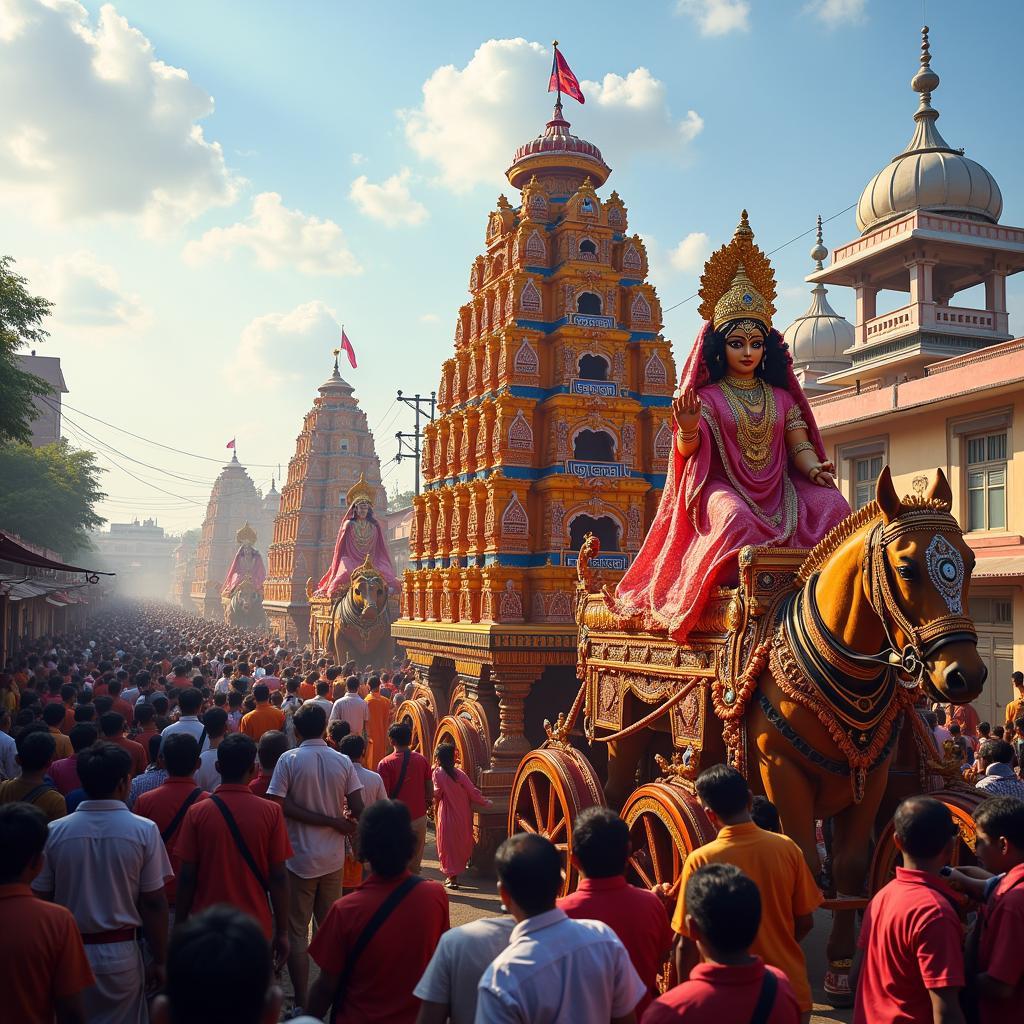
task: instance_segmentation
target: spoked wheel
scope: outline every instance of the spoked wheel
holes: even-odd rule
[[[448,715],[441,720],[434,735],[433,746],[435,750],[441,743],[449,743],[455,747],[457,763],[475,784],[479,785],[481,772],[489,763],[489,748],[476,725],[467,715]]]
[[[517,770],[510,799],[508,829],[510,835],[520,832],[530,832],[545,836],[556,846],[562,859],[564,869],[562,895],[575,890],[579,874],[571,866],[573,821],[577,815],[586,808],[604,804],[602,789],[596,775],[586,758],[577,751],[554,748],[544,748],[532,751],[524,757]]]
[[[419,698],[413,698],[400,704],[396,712],[395,721],[410,725],[412,733],[411,748],[431,761],[433,756],[433,742],[436,725],[436,719],[434,713],[425,701]]]
[[[448,711],[448,715],[455,715],[459,713],[460,707],[467,698],[465,684],[459,683],[452,688],[449,702]]]
[[[419,700],[426,704],[428,709],[434,717],[435,723],[439,715],[434,694],[430,687],[422,683],[415,683],[410,700]]]
[[[631,852],[627,865],[627,877],[631,883],[647,889],[664,884],[669,886],[669,897],[673,903],[677,897],[683,863],[690,852],[714,838],[714,830],[695,797],[680,787],[655,781],[638,788],[628,799],[621,812],[630,832]],[[659,973],[659,989],[664,993],[676,983],[673,961],[670,956]]]
[[[654,782],[638,788],[628,799],[620,813],[630,830],[632,851],[628,863],[628,874],[632,883],[648,888],[665,883],[674,888],[680,876],[683,862],[691,851],[714,838],[714,830],[696,799],[680,787],[660,782]]]
[[[951,866],[977,864],[974,852],[976,840],[976,829],[974,821],[974,813],[986,797],[982,790],[940,790],[926,794],[946,805],[950,811],[959,834],[950,862]],[[880,835],[873,855],[869,878],[870,882],[869,892],[873,895],[895,877],[895,868],[902,863],[902,856],[896,848],[894,841],[894,823],[890,820]]]

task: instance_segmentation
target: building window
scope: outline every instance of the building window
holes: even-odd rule
[[[590,292],[582,292],[577,299],[577,312],[586,315],[601,315],[602,309],[602,304],[599,296]]]
[[[966,437],[967,489],[967,507],[968,531],[1006,529],[1006,506],[1007,436],[1005,432],[982,434]]]
[[[349,443],[348,439],[342,438],[339,443],[339,447],[340,451],[345,452],[349,452]]]
[[[853,508],[855,512],[864,507],[874,499],[876,491],[876,481],[882,470],[883,462],[882,454],[853,459]]]

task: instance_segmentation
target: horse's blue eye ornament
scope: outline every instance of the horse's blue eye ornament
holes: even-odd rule
[[[962,615],[962,591],[964,579],[964,562],[960,553],[942,534],[936,534],[926,550],[925,558],[929,577],[946,604],[951,614]]]

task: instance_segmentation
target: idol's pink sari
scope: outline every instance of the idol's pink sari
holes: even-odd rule
[[[696,623],[715,585],[735,584],[737,554],[746,544],[810,548],[851,511],[838,490],[815,485],[790,463],[785,438],[787,413],[802,420],[822,462],[827,456],[810,407],[789,364],[789,389],[773,388],[777,415],[771,439],[771,459],[764,469],[755,473],[744,460],[737,439],[737,425],[719,383],[710,383],[703,355],[703,342],[711,324],[705,324],[683,371],[680,390],[696,387],[702,403],[699,448],[685,460],[675,445],[659,507],[645,542],[616,590],[616,610],[620,615],[639,616],[649,628],[667,630],[681,643]]]
[[[484,807],[491,805],[461,769],[455,768],[455,778],[450,777],[441,767],[435,767],[432,776],[435,794],[436,811],[435,824],[437,849],[442,873],[449,878],[457,876],[465,870],[473,848],[472,805]]]
[[[222,594],[231,595],[247,576],[251,577],[255,589],[262,595],[266,576],[266,570],[260,553],[253,548],[244,545],[239,547],[230,566],[222,590]]]

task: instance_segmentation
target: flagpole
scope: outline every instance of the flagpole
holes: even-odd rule
[[[557,40],[553,40],[554,55],[553,60],[557,94],[556,105],[560,107],[561,105],[561,99],[560,78],[557,60],[558,50],[558,46],[559,44]]]

